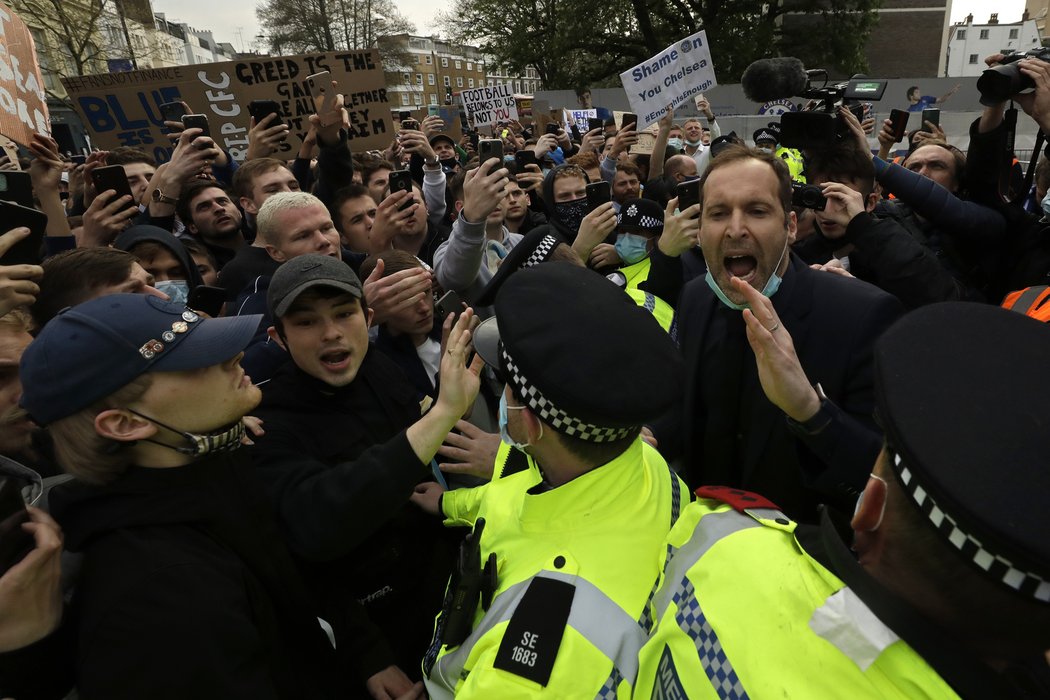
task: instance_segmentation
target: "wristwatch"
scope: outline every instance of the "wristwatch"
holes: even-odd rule
[[[819,383],[813,385],[820,401],[818,412],[807,420],[803,422],[796,421],[789,417],[786,417],[789,426],[806,435],[816,435],[823,431],[834,420],[830,406],[830,401]]]
[[[175,205],[179,199],[163,194],[159,188],[155,188],[152,192],[151,198],[152,202],[158,203]]]

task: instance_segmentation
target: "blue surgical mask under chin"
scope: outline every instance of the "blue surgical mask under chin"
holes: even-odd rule
[[[782,282],[782,277],[777,271],[788,253],[789,245],[787,242],[784,250],[779,260],[762,291],[762,295],[768,298],[772,298],[779,289]],[[705,275],[706,283],[724,305],[734,310],[741,311],[746,308],[751,308],[746,304],[738,304],[730,300],[714,280],[714,277],[709,270]]]
[[[614,245],[616,251],[620,258],[628,265],[639,262],[647,257],[648,253],[648,238],[634,234],[619,234]]]
[[[156,282],[153,286],[168,296],[172,302],[180,304],[186,304],[189,290],[188,283],[184,280],[167,280]]]
[[[684,141],[680,138],[670,138],[667,143],[670,147],[680,150],[682,150],[684,146]]]
[[[520,443],[513,440],[509,434],[508,427],[508,409],[512,407],[507,406],[506,392],[501,395],[498,412],[498,419],[500,436],[502,441],[508,445],[519,450],[523,451],[532,444],[530,443]],[[514,406],[514,410],[521,410],[525,408],[524,406]]]

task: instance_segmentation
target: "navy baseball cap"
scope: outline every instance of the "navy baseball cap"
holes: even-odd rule
[[[20,365],[23,393],[20,404],[38,424],[45,425],[73,414],[110,395],[144,373],[200,369],[224,362],[243,350],[256,332],[262,317],[258,315],[213,319],[204,318],[184,305],[141,294],[114,294],[101,297],[64,310],[47,324],[23,354]]]

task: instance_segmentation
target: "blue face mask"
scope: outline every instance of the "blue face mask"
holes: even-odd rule
[[[682,138],[669,138],[667,144],[669,146],[678,150],[682,150],[684,147],[684,142]]]
[[[508,409],[521,410],[526,407],[523,406],[508,407],[505,391],[501,396],[499,405],[498,416],[499,429],[501,440],[508,445],[519,450],[523,451],[532,444],[530,443],[519,443],[513,440],[509,434],[507,423],[508,423]],[[542,438],[542,423],[540,435]]]
[[[188,283],[184,280],[166,280],[155,283],[154,287],[168,296],[172,302],[180,304],[186,304],[188,297]]]
[[[614,247],[617,253],[622,260],[627,264],[633,264],[639,262],[647,257],[648,253],[648,239],[639,235],[631,234],[618,234]]]
[[[786,241],[784,250],[770,277],[761,292],[764,297],[771,298],[777,292],[780,287],[782,282],[782,278],[777,272],[785,256],[787,255],[789,246]],[[706,283],[724,305],[735,310],[741,311],[749,306],[745,304],[741,305],[731,301],[715,281],[712,274],[709,272],[705,274]]]

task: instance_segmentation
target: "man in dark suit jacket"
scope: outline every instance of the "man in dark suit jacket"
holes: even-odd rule
[[[865,485],[881,445],[881,434],[873,420],[872,348],[876,339],[903,311],[896,298],[858,280],[811,269],[788,252],[797,227],[791,201],[790,175],[781,161],[745,147],[731,147],[712,162],[701,183],[700,243],[710,272],[685,286],[677,310],[677,336],[688,366],[684,411],[655,427],[662,448],[669,457],[683,456],[682,474],[690,485],[725,484],[764,494],[797,520],[815,522],[817,504],[825,501],[848,507]]]

